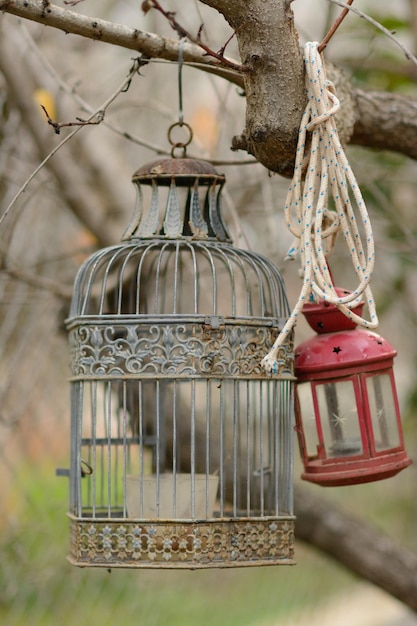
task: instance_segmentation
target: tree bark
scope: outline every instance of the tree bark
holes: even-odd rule
[[[355,90],[354,97],[356,117],[351,142],[358,145],[384,150],[399,152],[417,160],[417,103],[396,94],[385,92],[365,92],[361,90]]]
[[[297,487],[295,491],[296,537],[307,542],[347,567],[351,571],[373,583],[402,602],[417,613],[417,555],[406,549],[371,525],[350,515],[315,495],[305,488]]]
[[[289,0],[272,0],[267,3],[261,3],[256,0],[201,0],[205,3],[221,12],[234,30],[237,38],[242,62],[247,71],[243,74],[247,101],[245,130],[241,137],[234,139],[233,145],[234,149],[245,149],[267,168],[285,176],[292,175],[299,125],[305,105],[304,71],[300,47]]]

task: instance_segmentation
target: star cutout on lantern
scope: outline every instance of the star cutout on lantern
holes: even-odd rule
[[[333,413],[332,414],[332,420],[334,425],[337,426],[341,426],[346,423],[347,420],[346,417]]]
[[[339,346],[335,346],[333,349],[333,352],[337,354],[341,351],[341,348]]]
[[[380,420],[385,417],[385,412],[384,408],[379,408],[377,411],[377,419]]]

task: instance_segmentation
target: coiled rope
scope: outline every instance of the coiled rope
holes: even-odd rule
[[[303,284],[297,303],[269,353],[262,361],[263,367],[269,372],[276,372],[278,352],[290,334],[305,303],[323,300],[335,306],[358,325],[371,329],[376,328],[378,323],[373,296],[369,285],[373,274],[375,254],[373,232],[364,200],[340,141],[334,118],[340,107],[333,85],[326,77],[326,72],[316,42],[307,42],[304,48],[304,59],[306,74],[306,91],[308,100],[300,127],[294,173],[287,195],[285,207],[286,225],[295,238],[295,242],[288,254],[289,259],[300,253],[303,279]],[[343,234],[358,280],[356,289],[342,298],[336,291],[326,258],[331,251],[339,233]],[[369,321],[351,311],[363,301],[367,303],[370,317]],[[356,212],[362,223],[365,242],[363,244],[356,217]],[[334,210],[328,208],[329,197],[333,198]]]

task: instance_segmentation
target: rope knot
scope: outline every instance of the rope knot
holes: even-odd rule
[[[340,102],[335,93],[335,87],[331,81],[326,80],[324,85],[322,87],[322,92],[325,96],[324,100],[330,101],[332,104],[328,109],[319,114],[318,109],[322,109],[322,106],[317,106],[317,111],[315,116],[312,110],[313,119],[307,124],[307,131],[311,132],[316,127],[326,122],[337,113],[340,107]],[[317,103],[316,99],[316,105],[321,105],[322,99],[321,97]]]
[[[372,329],[378,326],[373,296],[369,286],[373,271],[375,254],[372,230],[365,203],[340,141],[335,123],[334,117],[340,106],[333,84],[327,80],[325,70],[318,49],[318,42],[308,42],[304,49],[306,76],[307,105],[301,123],[293,178],[288,191],[284,212],[287,226],[295,238],[286,258],[292,259],[299,253],[301,260],[301,272],[303,284],[297,303],[269,353],[261,362],[267,372],[275,372],[278,351],[289,335],[305,302],[323,299],[332,304],[357,324]],[[327,256],[332,251],[339,231],[342,231],[359,284],[353,292],[342,297],[334,285],[332,276],[327,263]],[[352,311],[363,299],[368,303],[370,322],[364,319]],[[363,245],[354,208],[361,218],[365,244]],[[335,210],[329,210],[329,194],[332,198]],[[307,142],[307,134],[312,131],[311,142]],[[305,161],[308,165],[303,179]]]

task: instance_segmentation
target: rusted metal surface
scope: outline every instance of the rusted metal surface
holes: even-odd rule
[[[132,181],[136,183],[148,184],[152,180],[158,179],[158,184],[166,184],[165,178],[170,180],[175,177],[177,185],[185,185],[189,183],[190,179],[198,177],[202,184],[209,184],[215,182],[220,183],[224,183],[225,179],[224,175],[219,174],[211,164],[202,160],[187,158],[165,158],[148,163],[141,167],[133,174]]]
[[[172,568],[196,569],[218,567],[237,567],[284,564],[289,565],[294,564],[294,520],[290,517],[277,520],[276,518],[256,518],[249,520],[230,519],[199,521],[182,521],[174,522],[155,520],[138,521],[126,520],[95,520],[94,522],[71,519],[71,552],[69,558],[72,563],[79,566],[89,565],[97,567]]]

